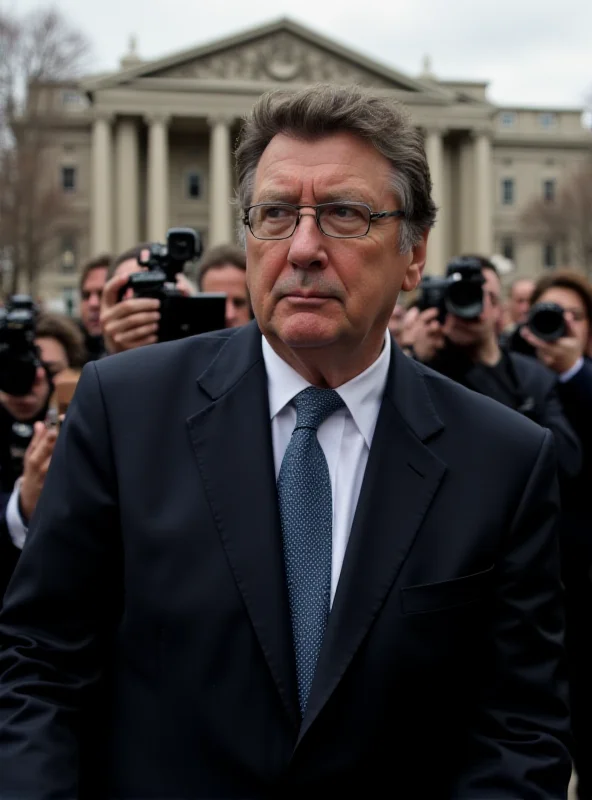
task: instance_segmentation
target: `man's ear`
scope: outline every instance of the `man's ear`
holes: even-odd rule
[[[429,229],[426,229],[422,234],[420,241],[411,249],[411,261],[407,267],[405,275],[402,284],[402,290],[408,292],[412,291],[419,285],[425,266],[427,255],[427,242],[429,234]]]

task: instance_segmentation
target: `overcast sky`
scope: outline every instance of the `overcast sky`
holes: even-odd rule
[[[94,46],[94,70],[115,70],[132,34],[138,38],[138,53],[144,60],[160,57],[287,16],[342,44],[415,77],[419,74],[424,54],[431,56],[433,72],[442,79],[489,80],[489,99],[500,104],[510,104],[582,107],[592,92],[592,0],[487,0],[473,4],[465,0],[386,0],[370,3],[365,0],[301,0],[289,2],[276,0],[136,0],[55,0],[54,4],[87,34]],[[38,0],[1,0],[0,5],[24,11],[46,5]]]

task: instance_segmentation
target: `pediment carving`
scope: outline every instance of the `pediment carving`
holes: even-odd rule
[[[150,77],[201,79],[218,79],[275,82],[288,84],[297,83],[331,82],[341,84],[353,83],[380,88],[405,88],[351,61],[317,47],[290,32],[279,32],[239,46],[199,58],[151,73]]]

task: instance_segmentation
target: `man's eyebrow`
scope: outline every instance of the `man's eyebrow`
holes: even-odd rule
[[[348,189],[335,189],[322,192],[317,199],[317,203],[350,202],[359,202],[371,205],[369,198],[365,198],[360,190]],[[257,203],[288,203],[298,205],[299,198],[289,190],[270,189],[268,190],[263,190],[257,200]]]

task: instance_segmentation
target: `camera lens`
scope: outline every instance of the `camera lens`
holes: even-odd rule
[[[481,283],[474,282],[469,280],[458,280],[453,282],[449,285],[446,304],[448,311],[457,316],[464,319],[474,319],[480,316],[483,310],[483,293]]]
[[[564,314],[562,307],[554,303],[540,303],[535,305],[530,309],[527,325],[534,335],[541,340],[551,342],[555,341],[565,335],[566,329]]]

